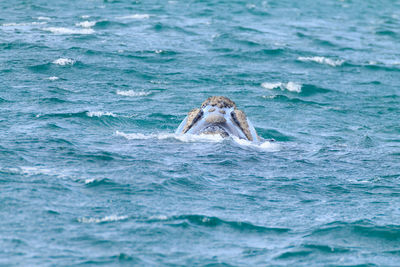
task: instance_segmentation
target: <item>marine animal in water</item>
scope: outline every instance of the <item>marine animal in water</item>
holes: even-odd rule
[[[200,108],[195,108],[191,110],[176,130],[176,134],[192,134],[196,135],[205,134],[219,135],[223,137],[233,136],[250,141],[255,142],[261,141],[252,124],[243,111],[237,109],[236,104],[228,98],[223,96],[211,96],[203,102]]]

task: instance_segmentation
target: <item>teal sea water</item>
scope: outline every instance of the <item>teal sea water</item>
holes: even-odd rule
[[[0,2],[0,265],[13,266],[113,265],[164,266],[399,266],[400,257],[400,1],[392,0],[295,1],[283,0],[253,1],[249,0],[181,1],[86,0],[78,1],[15,0]],[[277,141],[254,145],[229,139],[184,137],[175,135],[174,131],[189,111],[211,95],[226,95],[246,112],[261,137]]]

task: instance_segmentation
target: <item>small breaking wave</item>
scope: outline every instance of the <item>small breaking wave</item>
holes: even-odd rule
[[[271,90],[279,88],[282,90],[288,90],[288,91],[300,93],[302,88],[302,85],[298,83],[292,82],[285,83],[279,82],[271,83],[265,82],[260,85],[263,87],[263,88]]]
[[[54,81],[59,79],[60,78],[56,76],[53,76],[46,78],[51,81]]]
[[[116,94],[123,96],[135,97],[142,96],[146,96],[151,94],[151,92],[140,91],[128,90],[126,91],[118,90],[117,89]]]
[[[55,60],[51,63],[56,64],[62,66],[68,65],[72,65],[76,63],[76,60],[75,60],[68,58],[60,58]]]
[[[150,17],[150,15],[148,14],[134,14],[130,15],[117,17],[119,19],[135,19],[139,20],[144,19],[149,19]]]
[[[319,56],[315,56],[313,57],[300,57],[296,58],[300,61],[305,62],[315,62],[321,64],[325,64],[333,67],[340,66],[346,61],[342,60],[335,60],[328,58]]]
[[[53,32],[51,33],[58,34],[92,34],[95,32],[94,30],[90,28],[86,29],[74,29],[62,27],[47,27],[49,28],[45,28],[42,30]]]
[[[122,216],[110,215],[112,216],[107,216],[100,218],[86,217],[78,218],[78,222],[83,223],[97,223],[112,222],[124,220],[128,218],[128,216]]]
[[[87,116],[90,117],[98,117],[107,116],[116,117],[118,116],[111,112],[94,111],[90,111],[86,112]]]
[[[90,28],[96,25],[96,21],[84,21],[82,22],[76,23],[75,26],[86,28]]]

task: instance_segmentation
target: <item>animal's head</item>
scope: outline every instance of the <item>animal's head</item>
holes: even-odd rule
[[[238,109],[233,101],[226,97],[222,96],[211,96],[202,103],[201,108],[196,108],[190,111],[177,129],[176,133],[181,134],[189,133],[190,134],[218,134],[224,137],[234,136],[251,141],[258,141],[258,137],[256,132],[250,121],[247,118],[244,112]]]

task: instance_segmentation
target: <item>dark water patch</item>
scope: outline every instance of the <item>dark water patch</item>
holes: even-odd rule
[[[125,23],[115,21],[107,20],[100,20],[102,21],[97,21],[94,27],[94,29],[100,29],[117,28],[125,28],[129,26]]]
[[[120,254],[113,256],[109,257],[113,260],[115,260],[120,263],[138,264],[144,264],[139,258],[132,256],[129,255],[124,253],[120,253]]]
[[[400,67],[394,66],[389,66],[381,64],[362,64],[364,65],[359,65],[367,69],[372,70],[386,71],[391,72],[396,72],[400,71]]]
[[[235,32],[249,32],[259,34],[264,34],[264,32],[254,28],[248,27],[241,25],[237,26],[234,27]]]
[[[315,102],[315,101],[304,100],[299,98],[294,98],[283,95],[277,94],[279,95],[275,95],[272,99],[274,101],[286,103],[296,104],[310,106],[327,106],[327,104]]]
[[[100,151],[102,152],[81,152],[75,155],[78,157],[84,159],[88,162],[97,162],[101,161],[106,162],[115,160],[117,159],[113,156],[116,154],[104,151]]]
[[[283,142],[288,141],[293,141],[295,138],[291,136],[286,135],[274,129],[270,129],[256,128],[258,134],[262,137],[266,139],[274,139],[274,140]]]
[[[108,187],[115,188],[124,187],[123,185],[116,182],[110,179],[106,178],[101,178],[103,179],[87,179],[85,182],[85,186],[89,188],[104,187]]]
[[[375,33],[378,35],[385,36],[396,37],[397,35],[397,33],[391,30],[377,30]]]
[[[39,99],[38,103],[39,102],[41,104],[64,104],[70,101],[65,100],[55,97],[49,97],[47,98],[43,98]]]
[[[159,32],[171,32],[175,33],[184,34],[188,36],[196,36],[199,34],[193,31],[190,31],[177,25],[175,26],[168,25],[164,23],[159,22],[157,23],[151,27],[154,31]]]
[[[327,224],[312,232],[308,237],[316,237],[320,238],[324,236],[331,236],[337,238],[344,238],[346,237],[350,239],[356,238],[376,239],[380,239],[387,242],[396,242],[400,240],[400,225],[390,225],[380,226],[370,223],[372,222],[362,220],[351,223],[343,222],[338,221]]]
[[[281,254],[274,258],[277,259],[281,260],[296,259],[303,258],[308,256],[313,252],[310,250],[294,250],[292,251],[288,251]]]
[[[55,130],[63,130],[64,128],[60,126],[55,123],[48,123],[44,126],[43,127],[44,129]]]
[[[317,86],[310,84],[303,84],[301,90],[300,95],[305,96],[311,96],[311,95],[327,93],[331,92],[331,90],[327,89]]]
[[[33,43],[29,43],[21,41],[16,41],[18,42],[0,43],[0,49],[4,50],[25,49],[33,50],[38,49],[38,50],[45,49],[49,49],[49,47],[45,45],[41,44]]]
[[[12,102],[10,101],[9,101],[1,97],[0,98],[0,104],[5,103]]]

